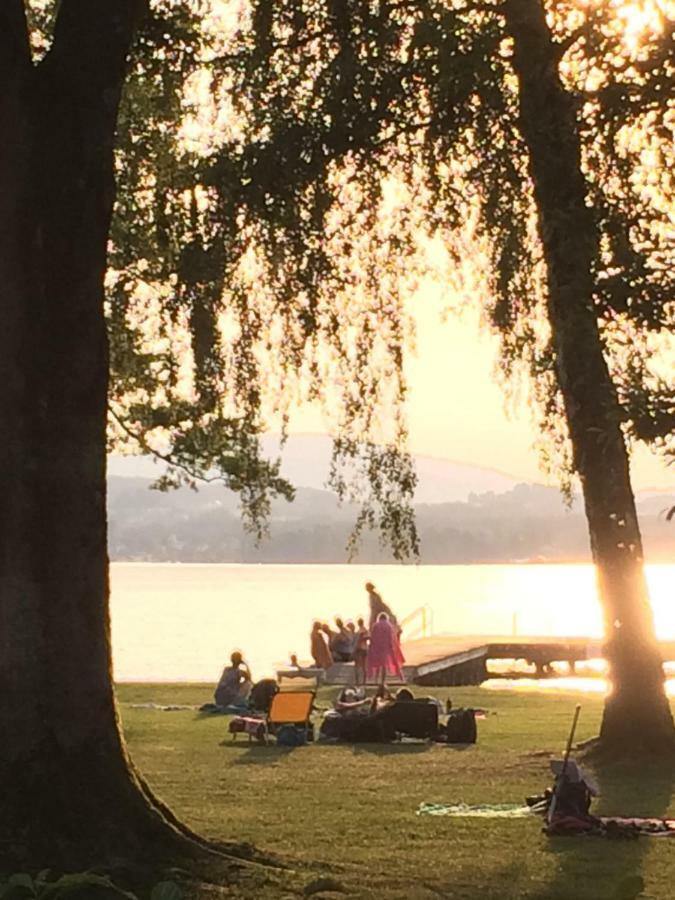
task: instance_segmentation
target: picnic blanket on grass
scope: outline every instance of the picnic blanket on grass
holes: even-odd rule
[[[637,838],[641,836],[660,837],[675,837],[675,820],[662,818],[638,817],[598,817],[554,816],[553,821],[546,828],[547,833],[552,836],[568,836],[591,835],[620,839],[630,838]]]
[[[636,838],[641,836],[662,837],[675,837],[675,819],[647,817],[598,817],[590,816],[556,816],[551,824],[546,827],[547,834],[554,836],[569,836],[592,835],[610,838]],[[517,804],[489,804],[469,805],[464,803],[448,804],[421,802],[417,810],[417,815],[511,819],[522,818],[545,814],[545,805],[524,806]]]
[[[249,712],[249,707],[246,705],[232,705],[225,707],[219,706],[213,703],[206,703],[200,706],[180,704],[159,704],[151,702],[144,703],[134,703],[128,704],[129,708],[159,711],[198,711],[209,714],[218,715],[240,715]]]
[[[197,708],[200,712],[212,715],[245,715],[251,712],[247,703],[241,704],[231,704],[227,706],[221,706],[214,703],[206,703]]]
[[[525,818],[533,815],[533,808],[526,805],[516,804],[490,804],[468,805],[464,803],[448,804],[421,802],[417,811],[417,815],[490,818]]]
[[[199,707],[192,705],[172,704],[166,705],[148,702],[146,703],[135,703],[129,704],[129,707],[133,709],[141,709],[161,711],[176,711],[195,710]]]

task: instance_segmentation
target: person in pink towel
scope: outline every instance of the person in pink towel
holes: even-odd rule
[[[370,641],[367,658],[367,673],[369,681],[375,676],[377,683],[384,685],[387,674],[396,675],[400,680],[404,680],[402,665],[405,661],[400,646],[397,632],[386,613],[382,612],[378,616],[376,621],[370,633]]]

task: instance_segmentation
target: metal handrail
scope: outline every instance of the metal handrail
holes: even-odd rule
[[[411,640],[417,637],[426,637],[433,634],[433,623],[434,615],[432,607],[428,604],[424,604],[414,610],[399,622],[402,632],[412,622],[419,618],[421,623],[409,633],[407,630],[405,636],[407,640]]]

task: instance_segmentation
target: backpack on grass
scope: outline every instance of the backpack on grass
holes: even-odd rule
[[[306,729],[292,724],[283,724],[277,728],[275,733],[277,745],[292,747],[303,746],[307,743],[308,735]]]
[[[447,743],[471,744],[476,743],[477,737],[477,730],[474,709],[454,709],[449,712],[447,723],[444,730],[447,737]]]
[[[279,691],[279,687],[276,681],[270,678],[266,678],[255,683],[251,689],[249,697],[249,707],[254,710],[266,713],[268,712],[273,698]]]

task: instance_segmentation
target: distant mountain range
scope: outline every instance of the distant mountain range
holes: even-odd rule
[[[111,459],[109,482],[109,550],[113,560],[196,562],[341,563],[346,561],[345,547],[358,510],[356,506],[338,505],[335,495],[321,488],[327,474],[330,445],[327,439],[313,437],[297,441],[292,438],[285,452],[284,474],[297,486],[295,502],[273,501],[270,522],[270,537],[258,545],[242,527],[237,496],[218,485],[206,485],[195,492],[186,488],[165,493],[147,489],[162,470],[143,458]],[[417,460],[420,483],[416,508],[422,562],[434,564],[529,561],[588,561],[589,555],[586,525],[579,500],[568,510],[556,488],[520,483],[503,473],[422,457]],[[675,562],[675,522],[667,523],[662,511],[675,504],[675,495],[653,492],[639,498],[639,513],[649,561]],[[390,563],[391,553],[380,545],[377,534],[366,534],[357,560],[366,563]]]
[[[500,493],[512,489],[518,482],[517,478],[499,471],[417,454],[415,458],[418,482],[415,500],[420,503],[431,503],[467,500],[470,494],[490,492]],[[290,436],[282,452],[282,475],[297,486],[321,490],[325,488],[329,470],[332,444],[330,437],[314,434],[301,434]],[[163,467],[147,457],[126,457],[114,456],[109,458],[109,474],[115,476],[157,478]],[[279,454],[279,440],[272,436],[265,436],[262,441],[264,454],[275,459]]]

